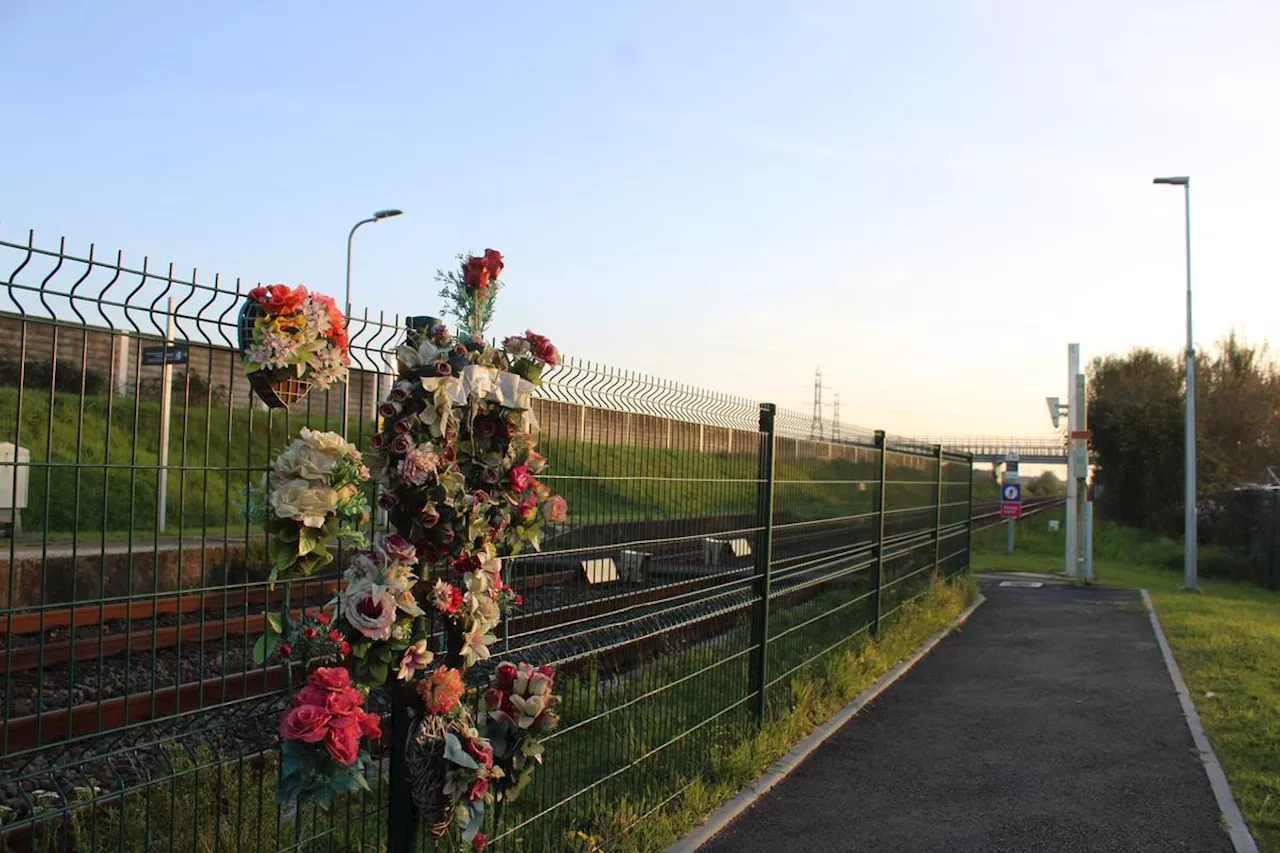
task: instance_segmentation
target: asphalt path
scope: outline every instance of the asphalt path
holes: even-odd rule
[[[1219,823],[1219,812],[1138,591],[1047,586],[1037,589],[1003,588],[985,581],[986,602],[971,619],[702,849],[708,853],[746,853],[789,850],[972,853],[1088,851],[1232,853],[1232,844]]]

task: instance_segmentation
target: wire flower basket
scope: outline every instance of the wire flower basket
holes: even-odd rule
[[[252,390],[269,408],[286,408],[304,398],[311,389],[311,382],[298,378],[293,368],[279,368],[268,370],[258,370],[247,374]],[[247,300],[240,313],[238,323],[239,350],[244,354],[252,344],[255,323],[264,313],[263,307],[255,300]]]

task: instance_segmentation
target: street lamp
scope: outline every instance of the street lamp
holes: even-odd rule
[[[1189,176],[1155,178],[1153,184],[1183,186],[1186,228],[1186,361],[1185,446],[1184,547],[1184,591],[1198,591],[1197,576],[1196,491],[1194,346],[1192,336],[1191,257],[1189,203]]]
[[[372,217],[360,220],[349,231],[346,264],[346,281],[344,305],[344,315],[348,326],[350,322],[351,300],[351,262],[353,238],[357,229],[366,224],[401,215],[403,211],[396,209],[388,209],[375,212]],[[342,411],[340,420],[342,436],[347,437],[348,420],[348,385],[344,384],[343,391]]]

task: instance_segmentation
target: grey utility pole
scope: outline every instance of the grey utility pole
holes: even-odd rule
[[[1184,190],[1186,260],[1186,343],[1185,462],[1184,527],[1184,591],[1198,591],[1197,566],[1197,515],[1195,425],[1195,358],[1192,329],[1191,249],[1189,203],[1189,176],[1154,178],[1154,184],[1181,186]]]

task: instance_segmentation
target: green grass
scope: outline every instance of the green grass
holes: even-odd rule
[[[1255,839],[1264,853],[1280,853],[1280,595],[1244,581],[1201,576],[1201,594],[1180,592],[1182,544],[1111,525],[1099,525],[1095,538],[1095,573],[1100,584],[1128,588],[1147,588],[1199,714]],[[1015,555],[1004,554],[1004,530],[979,532],[975,537],[974,571],[1062,572],[1062,535],[1048,533],[1042,519],[1032,531],[1029,524],[1020,525]],[[1201,564],[1211,569],[1229,565],[1234,556],[1207,548],[1201,552]]]
[[[0,386],[0,440],[16,440],[31,451],[28,505],[22,516],[26,533],[87,538],[104,531],[118,539],[127,531],[151,533],[155,528],[160,438],[160,409],[158,399],[41,393]],[[552,460],[545,481],[569,500],[574,522],[582,524],[754,513],[757,471],[754,454],[733,455],[639,445],[594,444],[543,435],[542,452]],[[337,429],[336,420],[305,413],[264,412],[224,406],[185,405],[181,395],[174,395],[169,442],[166,534],[235,531],[243,528],[245,490],[257,484],[272,455],[302,427]],[[877,477],[873,462],[779,457],[776,505],[791,521],[847,515],[871,510],[873,487],[858,481]],[[933,503],[933,471],[900,465],[890,456],[887,508],[892,509]],[[350,424],[350,433],[360,445],[372,431],[372,422]],[[946,486],[947,501],[962,499],[963,483]]]

